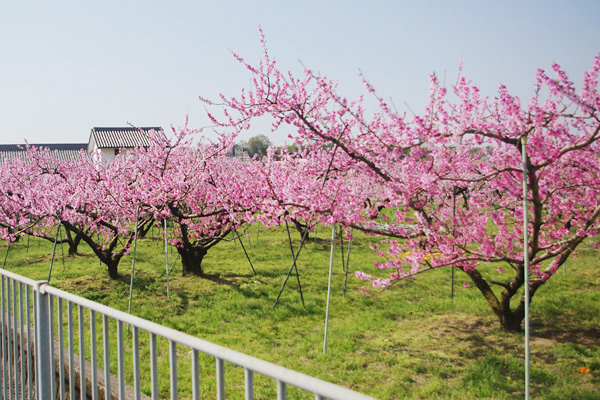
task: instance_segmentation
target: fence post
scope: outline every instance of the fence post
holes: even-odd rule
[[[35,354],[36,376],[36,384],[38,396],[37,398],[41,400],[50,399],[52,394],[51,389],[51,366],[50,351],[47,350],[52,347],[51,338],[49,332],[49,297],[45,292],[45,287],[48,281],[37,281],[35,288],[37,313],[36,314],[36,323],[35,327],[37,334],[36,350]]]

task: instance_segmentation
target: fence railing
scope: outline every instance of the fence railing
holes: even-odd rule
[[[3,399],[100,399],[137,399],[148,398],[142,392],[149,393],[151,399],[168,398],[175,400],[179,395],[179,384],[185,385],[185,398],[201,399],[201,389],[211,386],[200,384],[214,378],[215,395],[218,400],[225,399],[226,388],[225,372],[227,368],[229,382],[239,378],[232,387],[243,386],[245,400],[254,399],[255,379],[260,379],[261,390],[271,382],[273,395],[279,400],[287,399],[288,386],[301,393],[314,395],[314,399],[365,400],[374,398],[215,344],[97,303],[47,285],[44,281],[35,281],[4,270],[0,270],[1,282],[1,374]],[[189,363],[189,375],[177,367]],[[166,380],[170,383],[159,388],[159,380]],[[159,352],[159,341],[168,350]],[[111,364],[118,377],[111,377]],[[212,360],[214,367],[206,366]]]

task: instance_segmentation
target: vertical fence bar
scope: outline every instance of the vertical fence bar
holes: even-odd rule
[[[133,357],[133,362],[134,384],[134,400],[141,400],[140,374],[139,348],[139,328],[134,326],[132,331]]]
[[[124,357],[123,329],[123,321],[117,321],[117,330],[118,352],[118,369],[119,399],[125,399],[125,394]]]
[[[57,306],[57,317],[58,321],[57,324],[58,334],[59,368],[59,382],[60,398],[61,400],[65,399],[65,390],[64,355],[64,330],[63,307],[63,301],[59,296]]]
[[[287,393],[286,386],[285,382],[283,382],[279,380],[277,380],[277,400],[287,400]]]
[[[109,330],[109,318],[107,315],[103,315],[103,339],[104,361],[104,369],[105,391],[105,400],[111,400],[111,390],[110,379],[111,375],[110,368],[110,346],[109,337],[110,339]]]
[[[254,396],[253,385],[253,371],[247,368],[244,368],[245,388],[245,400],[253,400]]]
[[[192,348],[192,392],[193,400],[200,400],[200,387],[199,383],[200,379],[199,374],[199,367],[198,350]]]
[[[75,399],[75,389],[74,358],[74,343],[73,310],[73,304],[69,301],[67,301],[67,311],[68,327],[69,361],[69,399]]]
[[[20,364],[21,368],[20,375],[20,386],[22,393],[22,397],[24,400],[25,388],[25,373],[26,375],[25,366],[25,359],[24,338],[25,334],[24,329],[24,321],[23,298],[23,284],[21,281],[19,284],[19,314],[20,348]]]
[[[27,325],[27,378],[28,376],[27,382],[28,398],[31,399],[32,397],[33,375],[32,370],[32,353],[34,349],[34,346],[32,346],[31,329],[32,331],[31,314],[31,289],[27,284],[26,289],[26,307],[27,311],[26,315]]]
[[[54,297],[48,294],[49,311],[48,309],[49,323],[49,331],[50,341],[51,345],[49,350],[51,363],[50,367],[50,371],[52,379],[50,380],[51,386],[52,400],[56,400],[56,382],[54,378],[55,376],[55,366],[54,359],[55,361],[54,340],[55,335],[54,332]]]
[[[84,320],[84,307],[80,305],[78,307],[78,317],[79,339],[79,351],[80,373],[80,392],[81,400],[86,400],[86,384],[85,361],[85,343]]]
[[[11,294],[11,283],[12,279],[7,278],[7,292],[7,300],[6,302],[7,306],[6,310],[7,330],[7,337],[8,357],[8,382],[9,398],[13,400],[13,379],[14,375],[12,357],[13,354],[12,349],[12,338],[11,315],[11,303],[12,299]]]
[[[157,353],[156,334],[150,332],[150,358],[151,376],[152,396],[152,400],[158,400],[158,376],[157,357]]]
[[[18,345],[18,320],[17,315],[18,311],[17,298],[18,298],[17,291],[17,284],[16,280],[12,280],[12,300],[13,308],[12,306],[13,328],[13,367],[15,394],[15,398],[18,399],[20,390],[19,385],[19,379],[18,375],[19,371],[18,356],[19,352]]]
[[[178,392],[177,383],[178,385],[177,376],[177,361],[176,346],[176,342],[170,340],[169,342],[170,374],[170,378],[171,400],[177,400],[178,396]]]
[[[33,320],[34,330],[33,328],[34,333],[34,337],[33,341],[34,345],[34,355],[38,348],[38,331],[37,327],[38,315],[38,299],[37,294],[38,288],[34,288],[32,295],[33,301],[33,313],[34,315]],[[32,364],[34,371],[37,371],[37,363],[36,365],[37,360],[32,356],[33,364]],[[35,387],[34,389],[37,393],[37,386],[38,384],[36,379],[33,380]]]
[[[97,351],[96,328],[96,322],[95,311],[90,310],[90,342],[91,376],[92,398],[94,400],[98,400],[98,394],[97,371]]]
[[[7,390],[8,374],[7,369],[8,365],[7,352],[7,335],[6,324],[5,297],[5,282],[6,278],[2,275],[1,282],[1,309],[2,313],[1,317],[2,325],[2,367],[3,399],[8,399]]]
[[[216,372],[217,394],[217,400],[225,400],[225,381],[224,360],[217,358],[216,361]]]
[[[37,337],[35,363],[36,361],[36,383],[38,396],[37,399],[46,399],[50,398],[49,393],[51,386],[50,380],[53,378],[50,372],[50,365],[51,361],[49,352],[45,350],[51,345],[48,333],[49,315],[48,317],[49,305],[48,296],[43,291],[43,286],[46,282],[39,282],[36,288],[37,310],[36,327]]]

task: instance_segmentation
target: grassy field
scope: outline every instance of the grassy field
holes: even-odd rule
[[[133,298],[133,314],[245,353],[382,399],[427,398],[485,398],[504,399],[524,397],[523,335],[506,333],[500,329],[488,306],[474,287],[463,287],[466,277],[457,272],[454,301],[450,299],[450,269],[424,273],[418,279],[402,282],[383,292],[372,291],[370,296],[360,295],[358,288],[363,284],[352,275],[355,270],[373,272],[376,254],[367,247],[378,239],[360,234],[353,240],[347,296],[343,299],[344,274],[339,243],[336,247],[327,355],[322,355],[331,229],[320,227],[317,241],[310,241],[297,262],[306,306],[302,305],[295,276],[291,277],[277,307],[273,310],[273,303],[291,265],[291,257],[284,228],[259,228],[252,226],[252,237],[243,239],[258,274],[253,275],[240,244],[225,242],[210,250],[204,262],[205,277],[181,277],[181,266],[176,262],[170,282],[170,299],[167,295],[163,244],[149,238],[138,241]],[[577,258],[570,260],[565,274],[562,269],[536,295],[531,306],[531,398],[558,399],[600,399],[600,252],[588,242],[580,247]],[[82,243],[79,256],[65,257],[63,266],[59,246],[52,274],[51,285],[127,312],[129,293],[131,256],[124,258],[120,265],[121,280],[111,280],[97,258]],[[47,279],[52,243],[32,238],[28,247],[26,238],[11,246],[5,268],[33,279]],[[214,360],[201,357],[202,398],[214,398]],[[228,366],[228,398],[242,398],[243,371]],[[189,355],[181,348],[178,368],[181,376],[180,398],[189,398],[189,385],[183,377],[189,375]],[[275,385],[270,379],[255,377],[256,398],[274,398]],[[167,343],[161,343],[160,368],[168,370]],[[169,397],[168,378],[161,378],[161,397]],[[147,359],[147,337],[141,337],[142,359]],[[312,398],[289,388],[289,398]],[[295,246],[299,245],[299,234],[292,232]],[[148,393],[151,387],[146,379],[142,390]],[[148,375],[149,366],[142,364],[142,370]],[[590,373],[580,373],[580,367],[588,368]],[[175,260],[176,252],[171,249],[170,259]],[[117,367],[113,356],[113,374]]]

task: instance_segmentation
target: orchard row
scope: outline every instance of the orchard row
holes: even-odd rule
[[[318,221],[382,236],[375,273],[357,272],[357,276],[381,288],[434,268],[453,266],[463,271],[483,294],[504,328],[519,331],[524,312],[523,199],[524,166],[529,218],[530,291],[533,296],[585,239],[600,232],[600,95],[598,91],[599,56],[585,74],[579,91],[557,64],[552,75],[538,70],[533,95],[525,105],[502,85],[496,98],[483,97],[478,87],[459,74],[453,87],[445,88],[432,75],[429,102],[422,114],[408,117],[395,111],[364,81],[368,93],[379,104],[375,113],[366,111],[362,98],[353,101],[337,94],[335,83],[308,70],[297,74],[281,71],[265,49],[263,60],[255,67],[236,56],[252,75],[252,87],[237,97],[222,97],[220,104],[206,100],[215,124],[224,132],[217,143],[201,139],[202,132],[175,129],[169,137],[157,134],[151,147],[125,151],[109,164],[95,163],[85,155],[77,162],[60,162],[41,149],[28,149],[28,162],[16,161],[1,166],[0,225],[4,239],[13,240],[26,233],[52,238],[58,223],[68,230],[65,239],[74,250],[81,240],[89,245],[115,278],[120,258],[130,250],[136,224],[140,232],[166,219],[175,227],[170,239],[177,248],[186,273],[201,274],[201,261],[206,252],[242,224],[258,221],[268,225],[294,221],[310,226]],[[293,132],[298,152],[270,149],[264,157],[244,163],[226,156],[239,132],[250,127],[256,119],[271,118],[274,128]],[[498,262],[497,273],[482,273],[479,265]],[[517,295],[521,299],[511,307],[511,299]]]

